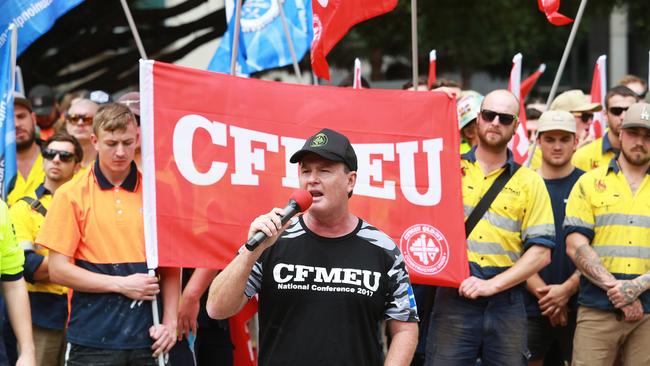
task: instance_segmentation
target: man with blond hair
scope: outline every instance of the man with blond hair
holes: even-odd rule
[[[70,183],[59,188],[35,243],[50,249],[49,272],[51,281],[72,288],[71,310],[67,336],[69,344],[69,357],[66,362],[70,366],[100,363],[115,365],[156,365],[154,357],[170,350],[176,340],[176,318],[180,285],[178,269],[164,268],[159,269],[160,279],[147,275],[142,210],[142,178],[133,161],[139,135],[134,115],[125,105],[107,103],[98,109],[93,122],[93,132],[90,137],[98,156],[91,168]],[[152,309],[148,301],[154,300],[161,291],[164,302],[162,325],[153,326]]]

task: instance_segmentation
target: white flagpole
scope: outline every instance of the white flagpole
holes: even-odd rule
[[[153,65],[154,61],[148,60],[140,60],[140,88],[143,98],[141,99],[142,125],[142,149],[143,165],[144,169],[142,178],[144,186],[143,195],[143,214],[147,267],[149,276],[155,276],[155,269],[158,268],[157,235],[157,229],[155,221],[156,204],[155,197],[155,163],[153,143],[153,99],[152,95],[153,91]],[[158,310],[157,298],[151,301],[153,322],[155,327],[160,327],[160,316]],[[159,366],[164,366],[165,362],[163,353],[157,357]],[[134,299],[133,304],[138,303]]]
[[[15,69],[16,79],[15,85],[14,89],[19,88],[16,90],[22,93],[22,94],[27,95],[24,84],[22,73],[20,66],[16,65]]]
[[[285,15],[283,8],[283,3],[279,0],[275,0],[278,6],[283,28],[288,44],[293,63],[294,71],[300,82],[302,79],[301,72],[299,67],[298,62],[293,43],[293,41],[290,35]]]
[[[243,0],[236,0],[236,4],[235,17],[234,21],[235,23],[235,29],[233,39],[233,43],[231,46],[232,53],[231,56],[231,70],[230,75],[236,75],[236,64],[238,53],[239,40],[241,24],[240,22],[241,18],[241,9]]]
[[[411,21],[412,43],[412,70],[413,86],[414,90],[418,90],[418,49],[417,18],[417,0],[411,0]]]
[[[11,65],[10,76],[11,74],[10,91],[8,92],[12,93],[15,91],[16,83],[16,69],[17,47],[17,42],[18,44],[17,35],[18,30],[13,22],[9,26],[9,30],[11,34],[10,45],[10,59]]]
[[[570,33],[569,38],[565,47],[561,61],[559,66],[547,100],[546,105],[547,111],[555,95],[565,66],[572,47],[573,42],[583,14],[588,0],[581,0],[579,8]]]
[[[148,59],[136,26],[126,0],[121,0],[121,3],[129,25],[135,40],[141,58],[145,60]]]
[[[573,44],[574,39],[587,3],[587,0],[581,0],[577,14],[575,19],[566,45],[553,83],[546,104],[546,109],[548,110],[555,96],[565,66]],[[537,146],[537,132],[536,130],[532,146],[530,150],[528,158],[524,165],[529,168]]]
[[[361,63],[359,59],[360,58],[355,58],[354,65],[353,76],[353,88],[356,89],[362,89],[361,76]]]

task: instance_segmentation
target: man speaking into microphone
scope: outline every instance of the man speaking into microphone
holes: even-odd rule
[[[252,296],[259,292],[259,316],[260,322],[259,365],[368,365],[409,365],[417,343],[417,314],[410,283],[401,252],[391,238],[350,212],[348,203],[356,183],[357,157],[347,137],[331,129],[323,129],[307,140],[304,146],[291,157],[290,162],[299,164],[299,185],[312,196],[313,203],[307,212],[283,225],[281,221],[286,211],[277,207],[252,221],[248,234],[249,238],[260,232],[268,237],[251,251],[250,246],[242,248],[237,256],[211,284],[206,310],[211,317],[222,319],[236,314]],[[383,355],[379,323],[385,318],[387,327],[391,340],[387,355]]]

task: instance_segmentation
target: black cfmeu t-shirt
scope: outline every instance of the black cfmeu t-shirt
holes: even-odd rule
[[[259,310],[260,330],[259,365],[308,365],[312,366],[363,365],[381,365],[383,358],[380,340],[379,327],[381,319],[392,319],[408,322],[417,322],[417,311],[409,279],[401,253],[393,241],[382,232],[361,220],[353,232],[339,238],[327,238],[319,236],[309,230],[300,217],[294,220],[275,244],[264,252],[254,266],[247,284],[246,295],[250,297],[259,292]]]

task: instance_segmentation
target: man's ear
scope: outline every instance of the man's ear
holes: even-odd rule
[[[90,140],[94,147],[96,151],[100,151],[98,149],[98,137],[94,132],[90,134]]]
[[[357,173],[356,171],[352,171],[347,174],[348,180],[348,193],[351,193],[353,190],[355,186],[357,177]]]

